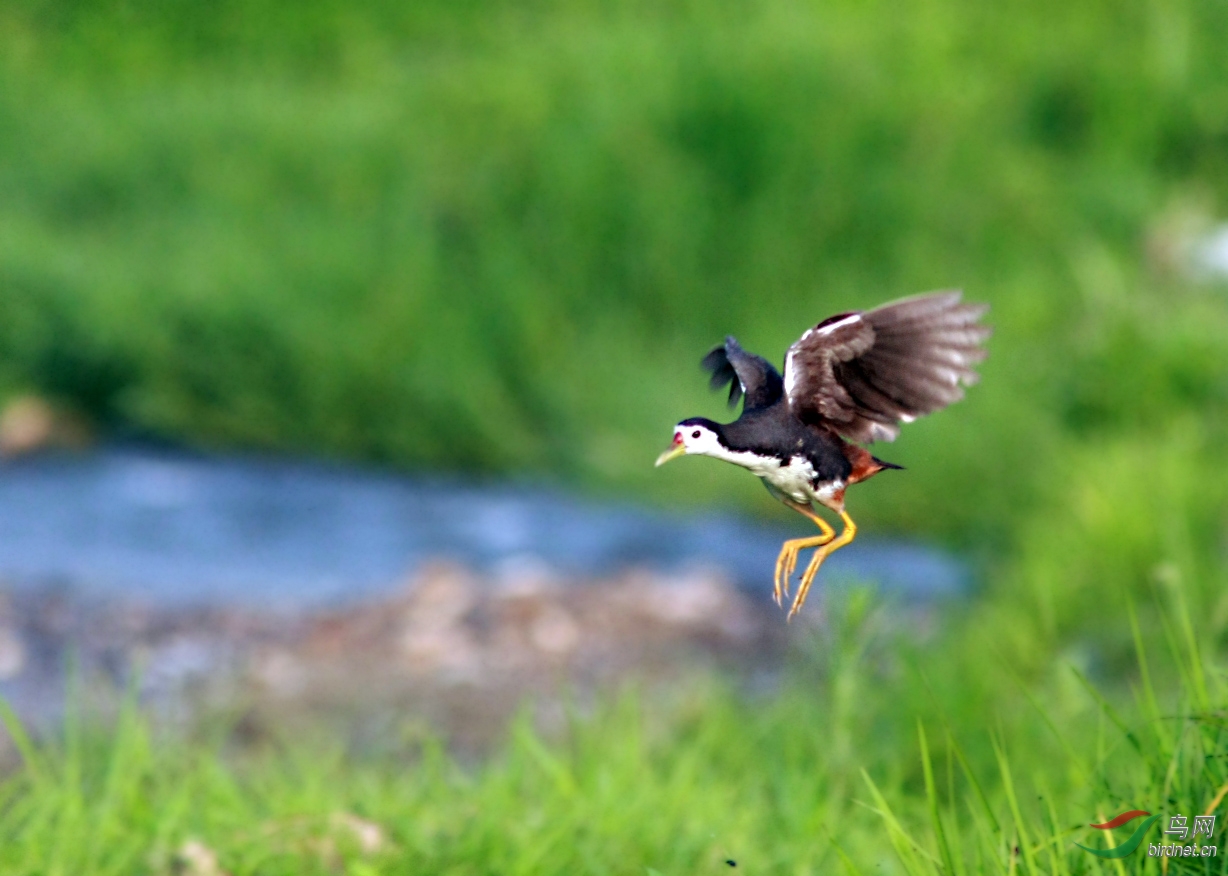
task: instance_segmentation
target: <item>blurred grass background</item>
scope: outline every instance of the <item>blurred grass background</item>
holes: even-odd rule
[[[703,461],[650,469],[678,418],[723,413],[696,363],[726,333],[775,360],[805,327],[833,312],[951,285],[991,304],[995,332],[981,382],[957,408],[912,425],[879,455],[909,467],[858,488],[850,508],[865,531],[938,539],[983,561],[985,593],[945,616],[938,643],[912,657],[930,687],[859,645],[803,680],[768,708],[712,695],[674,712],[659,748],[621,747],[639,719],[590,727],[592,750],[629,758],[609,776],[579,749],[565,769],[528,734],[478,777],[415,773],[422,811],[476,819],[475,834],[442,826],[399,841],[441,872],[697,872],[732,835],[761,838],[765,872],[833,872],[841,845],[862,865],[930,873],[912,845],[886,859],[884,838],[909,835],[949,872],[1111,872],[1083,852],[1033,861],[1019,830],[1060,838],[1094,806],[1204,805],[1222,781],[1223,656],[1228,644],[1228,290],[1181,271],[1182,237],[1228,214],[1228,12],[1222,0],[978,4],[965,0],[909,0],[903,3],[541,0],[523,3],[13,0],[0,8],[0,391],[44,393],[112,430],[222,448],[261,448],[367,460],[411,470],[544,477],[677,506],[722,503],[781,515],[746,474]],[[952,775],[961,769],[940,728],[946,721],[991,804],[957,781],[931,795],[914,733],[921,714]],[[223,802],[147,829],[210,831],[241,797],[209,768],[193,774]],[[48,872],[46,817],[8,822],[28,872]],[[267,810],[331,807],[321,773],[291,769],[279,778],[298,790]],[[511,838],[480,813],[515,813],[518,793],[546,800]],[[346,787],[371,812],[419,812],[381,797],[379,773]],[[993,809],[1007,825],[983,845],[940,838],[962,819],[970,837]],[[621,822],[577,822],[580,800],[629,813]],[[1145,695],[1139,650],[1170,655]],[[1109,756],[1133,726],[1136,758],[1116,773]],[[906,830],[891,830],[852,800],[902,812]],[[67,807],[104,836],[117,811]],[[240,872],[277,872],[267,857],[235,855]],[[1042,798],[1020,806],[1004,764]],[[1191,759],[1175,720],[1212,753]],[[863,765],[883,788],[879,806],[856,771]],[[69,779],[38,799],[59,812]],[[1077,676],[1091,679],[1112,707],[1100,707]],[[954,843],[962,868],[943,858],[942,843]]]
[[[776,360],[804,328],[830,313],[928,289],[957,286],[992,304],[997,333],[983,383],[959,410],[917,425],[883,455],[911,466],[907,475],[881,479],[858,496],[874,525],[999,544],[1019,514],[1050,501],[1068,439],[1102,444],[1164,430],[1228,402],[1224,298],[1149,269],[1146,242],[1166,216],[1192,203],[1223,211],[1228,192],[1228,16],[1221,2],[1025,4],[992,11],[952,0],[869,7],[851,3],[341,3],[16,2],[0,13],[0,385],[58,396],[104,423],[204,445],[285,449],[463,472],[533,472],[680,502],[762,501],[750,479],[696,464],[654,473],[649,463],[678,418],[721,412],[695,364],[727,332]]]

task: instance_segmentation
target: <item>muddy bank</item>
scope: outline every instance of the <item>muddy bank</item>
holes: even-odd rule
[[[225,714],[245,734],[258,737],[291,731],[347,733],[357,744],[375,744],[393,725],[421,722],[465,749],[481,749],[500,736],[508,718],[525,701],[535,702],[544,720],[554,711],[630,680],[663,688],[693,672],[713,668],[746,673],[768,673],[778,667],[789,637],[813,633],[823,611],[820,597],[789,627],[764,590],[757,599],[717,572],[698,568],[670,575],[635,568],[603,579],[574,581],[533,563],[482,575],[452,562],[429,563],[390,594],[337,608],[296,611],[231,607],[177,608],[85,597],[71,592],[8,592],[0,606],[0,692],[32,726],[48,730],[62,718],[67,679],[76,679],[76,694],[105,715],[129,688],[150,712],[176,725]]]

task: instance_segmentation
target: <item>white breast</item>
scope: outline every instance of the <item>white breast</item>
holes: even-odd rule
[[[815,471],[810,462],[802,456],[792,456],[785,465],[776,457],[762,457],[748,451],[730,451],[722,449],[719,458],[741,466],[767,481],[778,491],[794,501],[804,505],[829,499],[846,485],[841,481],[821,483],[817,489],[814,485]]]

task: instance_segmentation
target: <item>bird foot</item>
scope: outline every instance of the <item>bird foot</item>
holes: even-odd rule
[[[795,596],[787,617],[789,621],[799,612],[805,601],[812,583],[820,567],[828,556],[852,541],[856,534],[856,526],[846,513],[841,512],[841,516],[845,524],[845,530],[836,539],[826,538],[816,551],[807,567],[803,573]]]
[[[812,547],[817,547],[821,549],[833,539],[833,535],[824,534],[815,537],[789,540],[783,544],[777,559],[774,578],[774,588],[773,597],[778,607],[783,607],[783,600],[788,598],[790,594],[789,581],[796,568],[798,557],[801,550]]]
[[[830,553],[820,548],[804,572],[798,587],[797,593],[792,603],[787,616],[787,621],[791,621],[799,612],[805,601],[812,583],[823,560]]]

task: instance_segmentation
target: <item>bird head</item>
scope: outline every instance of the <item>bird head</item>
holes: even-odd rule
[[[681,422],[675,427],[673,440],[670,447],[657,458],[656,463],[658,467],[675,458],[688,454],[715,455],[721,447],[719,435],[719,424],[703,418],[692,418]]]

